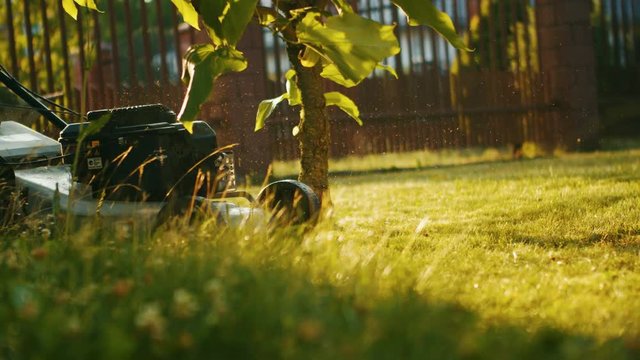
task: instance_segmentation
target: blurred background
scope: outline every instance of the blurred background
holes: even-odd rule
[[[496,149],[517,158],[527,150],[551,155],[554,151],[594,150],[606,146],[634,143],[640,132],[640,0],[433,0],[436,5],[451,16],[473,52],[458,52],[429,28],[409,27],[403,15],[387,0],[360,0],[351,2],[362,15],[385,23],[394,23],[403,52],[385,61],[398,72],[398,80],[383,71],[376,72],[359,86],[345,91],[360,107],[365,125],[361,127],[340,113],[332,113],[332,159],[388,154],[478,149]],[[0,62],[28,87],[69,108],[80,111],[112,107],[161,102],[178,111],[185,91],[180,79],[182,55],[191,44],[207,41],[204,34],[184,24],[168,0],[102,0],[97,3],[104,13],[81,11],[77,22],[64,13],[60,0],[0,0]],[[282,41],[266,30],[250,26],[240,46],[251,62],[246,72],[221,77],[211,99],[199,115],[216,129],[221,144],[240,143],[236,151],[241,173],[263,174],[270,163],[294,160],[299,152],[292,131],[298,120],[297,111],[282,105],[260,133],[252,132],[258,102],[284,93],[284,74],[289,67]],[[0,88],[0,118],[15,119],[56,135],[27,109],[4,88]],[[327,83],[328,90],[336,85]]]

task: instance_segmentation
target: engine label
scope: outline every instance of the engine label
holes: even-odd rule
[[[87,159],[87,165],[89,170],[99,170],[103,168],[102,159],[101,157],[92,157]]]

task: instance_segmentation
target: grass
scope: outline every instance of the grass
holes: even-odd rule
[[[389,153],[365,155],[354,155],[336,159],[330,159],[329,164],[330,171],[335,174],[344,175],[372,171],[416,170],[436,166],[447,166],[471,164],[485,162],[505,161],[513,159],[513,150],[507,146],[499,148],[442,149],[437,151],[427,150],[413,151],[401,153]],[[299,173],[299,163],[296,159],[292,161],[276,161],[273,165],[273,174],[277,177],[291,177]],[[528,142],[522,145],[522,154],[524,158],[533,158],[547,155],[545,151],[535,144]],[[619,140],[614,144],[620,144]]]
[[[93,224],[67,237],[54,222],[26,225],[18,232],[0,234],[0,358],[213,358],[463,358],[482,359],[597,358],[608,359],[639,358],[640,352],[640,149],[508,162],[484,162],[450,166],[424,166],[420,170],[335,177],[332,182],[333,214],[314,230],[289,229],[267,232],[262,229],[218,230],[209,227],[170,229],[155,235],[137,232],[134,222],[127,227]]]

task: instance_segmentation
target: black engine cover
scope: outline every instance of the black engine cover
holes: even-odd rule
[[[74,156],[70,156],[68,161],[74,161],[73,172],[75,181],[92,185],[94,198],[124,201],[163,201],[170,192],[177,195],[204,195],[212,191],[212,187],[218,176],[222,154],[214,154],[217,148],[216,133],[207,123],[200,121],[193,122],[193,133],[189,133],[177,119],[175,113],[161,104],[93,111],[88,113],[88,123],[69,124],[59,135],[65,154],[78,153]],[[100,120],[104,121],[103,116],[109,116],[105,123],[97,132],[85,136],[81,144],[77,143],[81,134],[89,128],[90,124]],[[203,184],[196,189],[196,182],[199,171],[207,175]]]

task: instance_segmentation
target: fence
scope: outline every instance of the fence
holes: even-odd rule
[[[63,11],[61,0],[3,0],[4,5],[0,12],[4,21],[0,28],[0,38],[2,42],[0,61],[8,66],[15,76],[36,91],[58,99],[62,105],[78,110],[134,104],[141,102],[162,101],[173,107],[177,105],[183,91],[178,80],[181,63],[181,56],[188,43],[181,38],[194,36],[191,30],[182,30],[178,16],[168,1],[108,0],[99,2],[105,13],[79,11],[76,22]],[[85,96],[81,96],[84,87]]]
[[[637,100],[640,95],[640,0],[594,0],[592,20],[596,51],[598,79],[598,88],[600,95],[601,120],[605,135],[616,136],[628,136],[632,134],[640,134],[640,104]]]
[[[437,5],[448,12],[475,51],[471,53],[457,51],[430,29],[423,27],[409,27],[404,16],[386,0],[360,0],[357,4],[359,11],[365,16],[388,23],[395,21],[402,52],[385,63],[397,69],[399,79],[394,79],[379,70],[357,88],[346,91],[359,105],[365,125],[361,128],[337,112],[333,114],[332,143],[332,156],[428,149],[447,147],[496,146],[532,141],[550,144],[559,130],[557,120],[547,114],[554,109],[545,84],[549,81],[540,72],[534,4],[527,0],[501,1],[456,0],[436,1]],[[284,91],[283,74],[288,68],[283,44],[269,33],[265,33],[267,79],[270,96],[276,96]],[[291,132],[298,116],[288,108],[278,113],[270,128],[278,145],[274,151],[278,159],[290,159],[297,156],[297,146]]]
[[[359,104],[365,125],[360,127],[337,112],[332,112],[332,156],[454,147],[497,146],[532,141],[553,145],[561,125],[557,117],[548,115],[556,110],[548,92],[550,79],[540,70],[535,4],[533,0],[435,0],[438,7],[447,11],[475,51],[471,53],[456,51],[430,29],[422,27],[409,27],[405,18],[388,0],[360,0],[354,3],[359,12],[374,19],[398,24],[396,32],[403,50],[400,54],[387,60],[386,64],[395,68],[400,78],[396,79],[378,70],[359,87],[343,91]],[[181,54],[201,35],[183,24],[168,0],[106,0],[98,3],[106,13],[80,11],[77,22],[63,12],[61,0],[2,0],[4,4],[0,14],[5,21],[0,26],[0,60],[32,88],[50,96],[63,105],[79,110],[143,103],[162,102],[177,110],[184,91],[179,81]],[[284,91],[283,75],[288,67],[283,44],[269,33],[258,34],[257,39],[262,51],[248,54],[250,63],[258,64],[258,75],[264,78],[262,96],[276,96]],[[298,114],[283,106],[266,127],[271,152],[260,149],[278,159],[291,159],[297,155],[297,144],[291,133]],[[219,98],[205,107],[202,113],[209,119],[235,116]],[[229,100],[255,108],[259,99],[226,96]],[[244,86],[256,79],[238,81]],[[230,91],[228,78],[223,91]]]

